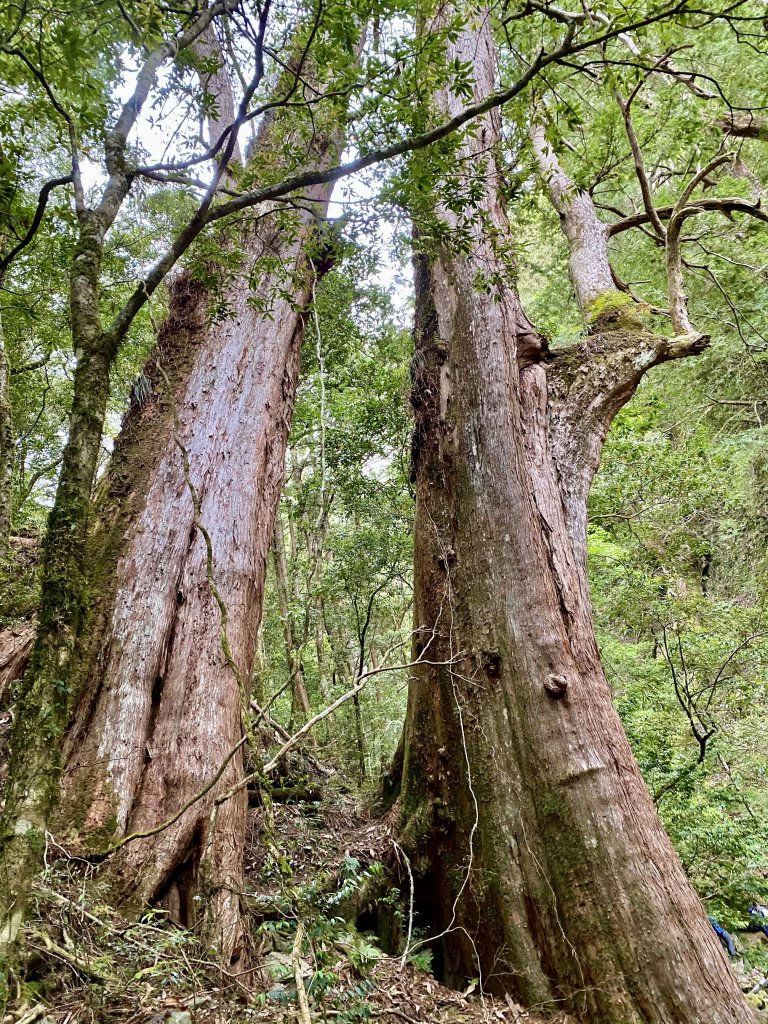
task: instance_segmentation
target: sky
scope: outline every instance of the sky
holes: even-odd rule
[[[185,115],[178,107],[159,110],[147,103],[140,115],[129,141],[144,149],[147,163],[171,160],[180,152],[172,140],[181,130]],[[410,312],[412,291],[410,267],[397,260],[394,253],[394,226],[379,218],[373,229],[364,233],[363,242],[378,253],[378,269],[373,278],[377,284],[391,292],[398,307],[402,306],[404,311]],[[359,209],[360,205],[374,198],[375,189],[365,175],[357,174],[343,180],[336,185],[328,210],[329,218],[338,218]],[[96,189],[106,181],[102,163],[84,157],[80,166],[86,190]],[[116,96],[119,102],[126,102],[134,91],[138,68],[126,52],[122,82]],[[245,148],[256,127],[256,122],[251,122],[241,132],[241,147]],[[168,70],[161,71],[156,92],[161,93],[168,80]],[[342,158],[345,162],[358,156],[356,150],[347,148]],[[198,169],[197,174],[203,180],[209,180],[213,169],[211,164],[206,173]]]

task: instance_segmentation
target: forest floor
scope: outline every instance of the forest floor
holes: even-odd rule
[[[387,944],[367,929],[383,918],[368,909],[377,902],[386,904],[387,879],[371,873],[377,864],[398,862],[401,877],[408,878],[403,853],[394,839],[395,831],[388,817],[372,820],[350,796],[341,796],[312,806],[286,804],[274,805],[272,826],[267,825],[263,808],[250,811],[250,857],[246,862],[246,876],[253,891],[262,886],[270,847],[264,836],[267,831],[278,837],[280,848],[287,861],[294,890],[311,890],[318,877],[333,865],[334,881],[342,889],[345,869],[354,876],[354,893],[338,905],[348,916],[352,907],[360,930],[357,943],[373,951],[372,943]],[[434,1022],[438,1024],[489,1024],[493,1022],[544,1024],[544,1018],[519,1006],[509,997],[500,1000],[482,992],[477,979],[470,979],[462,992],[445,987],[426,968],[432,957],[415,954],[405,963],[401,955],[379,954],[373,956],[366,978],[370,985],[365,994],[366,1009],[359,1018],[398,1022]],[[347,988],[355,992],[355,957],[346,952],[347,963],[337,960],[334,968],[347,975]],[[570,1024],[572,1019],[564,1014],[548,1018],[549,1024]],[[405,907],[398,940],[407,931],[407,911]],[[419,950],[418,931],[414,931],[410,946]],[[273,882],[272,893],[277,894],[280,885]],[[267,1012],[263,1019],[278,1020]]]
[[[36,889],[33,916],[27,932],[25,980],[18,982],[2,1024],[245,1024],[249,1022],[329,1021],[350,1024],[371,1020],[394,1024],[543,1024],[542,1018],[506,999],[495,999],[480,991],[477,980],[469,980],[462,993],[441,985],[429,971],[430,954],[423,949],[408,962],[384,952],[372,932],[363,928],[368,906],[378,901],[375,893],[392,893],[385,874],[374,865],[398,854],[387,821],[367,820],[350,796],[338,793],[321,804],[275,804],[270,818],[262,808],[251,809],[245,866],[252,969],[224,971],[191,933],[174,925],[161,910],[147,914],[138,922],[128,920],[110,906],[106,889],[88,866],[50,841],[46,869]],[[297,998],[298,975],[310,998],[310,1017],[302,1017]],[[306,938],[300,956],[293,947],[299,918]],[[343,918],[357,918],[360,932]],[[561,1014],[556,1024],[569,1024]]]
[[[1,1024],[244,1024],[270,1022],[361,1024],[369,1020],[393,1024],[543,1024],[542,1018],[507,999],[495,999],[483,993],[477,979],[468,979],[463,992],[444,987],[430,972],[430,951],[419,945],[418,918],[412,921],[409,963],[387,952],[387,927],[397,943],[409,929],[408,896],[393,890],[380,862],[404,864],[389,821],[367,819],[350,795],[338,790],[322,803],[275,804],[270,814],[262,807],[251,808],[245,867],[250,944],[248,970],[224,970],[191,933],[174,925],[162,911],[148,913],[138,922],[126,920],[110,906],[105,888],[89,867],[50,842],[48,868],[36,888],[35,912],[27,933],[27,971]],[[309,1015],[302,1014],[299,1003],[300,988],[309,995]],[[305,936],[300,950],[295,946],[297,929]],[[556,1024],[571,1024],[565,1014],[555,1018]]]

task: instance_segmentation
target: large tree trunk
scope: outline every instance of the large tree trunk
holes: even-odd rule
[[[94,545],[94,571],[104,595],[91,632],[86,679],[65,744],[63,823],[102,847],[118,837],[154,829],[184,808],[232,757],[216,784],[159,833],[127,842],[114,857],[114,873],[122,897],[138,905],[161,899],[178,921],[190,925],[208,916],[208,934],[230,958],[240,951],[239,905],[247,800],[245,788],[219,805],[218,798],[243,776],[241,741],[264,589],[266,561],[283,474],[285,450],[293,409],[305,315],[319,270],[306,251],[327,208],[331,185],[306,189],[303,209],[243,225],[237,240],[245,256],[242,268],[227,285],[231,316],[208,326],[205,291],[181,277],[175,286],[169,317],[120,442],[105,503],[104,525]],[[338,153],[339,128],[314,134],[308,157],[320,166]],[[269,125],[261,135],[255,152],[268,154],[273,141]],[[258,274],[260,257],[281,269]],[[226,634],[217,595],[227,611]],[[209,564],[203,530],[210,541],[212,557]]]
[[[701,349],[702,339],[667,340],[649,335],[636,323],[602,323],[582,346],[548,355],[538,343],[512,288],[499,286],[493,297],[476,289],[477,273],[510,279],[490,240],[508,238],[509,228],[498,195],[494,155],[499,141],[499,119],[492,113],[465,143],[461,157],[485,172],[472,255],[453,255],[443,248],[433,260],[416,259],[417,318],[413,389],[417,502],[415,534],[415,656],[423,658],[411,682],[404,741],[401,799],[402,840],[418,873],[420,911],[438,936],[438,968],[452,984],[479,975],[484,985],[551,1014],[564,1008],[592,1024],[731,1024],[751,1019],[721,948],[661,826],[613,706],[593,632],[586,564],[586,498],[609,423],[650,366]],[[488,24],[473,34],[463,33],[450,56],[473,63],[478,96],[492,88],[495,56]],[[457,98],[443,93],[438,105],[450,112]]]
[[[10,368],[5,347],[2,318],[2,310],[0,310],[0,561],[6,557],[10,528],[13,458],[13,428],[9,394],[10,390]]]
[[[89,587],[86,557],[93,509],[92,490],[98,466],[110,387],[110,373],[130,317],[120,324],[120,316],[106,332],[103,325],[100,291],[105,240],[135,180],[125,158],[128,137],[152,87],[157,69],[170,53],[187,49],[210,24],[218,12],[207,8],[189,23],[170,49],[163,44],[151,52],[138,77],[135,91],[106,135],[103,154],[108,178],[95,207],[88,204],[77,169],[77,154],[72,153],[77,235],[69,271],[69,319],[75,359],[68,437],[63,449],[60,478],[49,517],[41,558],[41,598],[35,642],[15,705],[7,776],[0,813],[0,862],[5,886],[0,891],[0,1003],[5,996],[4,975],[23,920],[32,879],[43,863],[47,829],[58,800],[62,765],[62,738],[70,715],[81,655],[82,630],[94,597]],[[202,226],[200,206],[195,227]]]
[[[74,815],[82,830],[113,836],[152,828],[173,814],[211,778],[241,737],[241,709],[248,695],[241,692],[223,651],[221,618],[209,582],[204,539],[196,526],[190,482],[198,495],[200,520],[211,538],[214,582],[228,611],[228,646],[243,679],[250,677],[262,601],[266,559],[283,473],[283,462],[298,372],[304,308],[310,300],[312,270],[302,251],[315,224],[307,214],[295,238],[284,247],[276,230],[269,238],[253,235],[253,244],[277,249],[299,280],[290,302],[281,298],[270,321],[253,306],[246,272],[235,280],[234,317],[202,331],[178,412],[179,436],[189,463],[189,480],[185,479],[183,452],[169,434],[149,475],[143,507],[132,524],[115,571],[116,597],[99,643],[99,653],[66,743],[65,815]],[[220,940],[231,951],[240,879],[247,796],[244,790],[220,807],[215,836],[207,835],[213,800],[241,776],[243,760],[238,752],[215,788],[159,836],[129,844],[121,855],[122,888],[143,902],[165,897],[181,922],[192,922],[201,852],[208,848],[214,915],[228,932]],[[271,274],[259,284],[262,297],[268,297],[278,283]]]

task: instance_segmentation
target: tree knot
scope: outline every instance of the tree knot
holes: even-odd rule
[[[564,676],[550,673],[544,681],[544,688],[548,695],[554,699],[561,699],[566,695],[568,687],[568,681]]]

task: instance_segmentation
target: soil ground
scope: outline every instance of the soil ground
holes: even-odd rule
[[[408,874],[389,819],[370,820],[351,796],[341,790],[319,803],[278,804],[250,809],[244,899],[250,944],[244,966],[226,971],[190,932],[175,925],[162,910],[145,914],[139,922],[124,917],[110,905],[108,892],[96,869],[49,840],[47,868],[38,885],[25,948],[26,964],[23,980],[17,981],[2,1024],[249,1024],[253,1022],[359,1024],[369,1020],[397,1024],[543,1024],[544,1018],[507,1000],[486,996],[478,979],[468,979],[463,992],[445,988],[430,973],[427,947],[419,941],[418,920],[409,915]],[[398,922],[398,940],[411,929],[411,960],[389,951],[375,927],[388,916]],[[398,868],[405,885],[393,894],[388,874],[377,866],[382,862]],[[298,989],[308,992],[309,1017],[301,1013]],[[574,1024],[565,1014],[547,1017],[548,1024]],[[299,923],[304,937],[299,951],[294,943]]]
[[[2,1024],[225,1024],[303,1021],[297,1000],[297,973],[310,996],[310,1020],[353,1024],[370,1020],[406,1024],[492,1024],[539,1024],[544,1020],[509,1001],[485,996],[476,980],[469,980],[463,993],[443,987],[426,968],[428,955],[411,963],[383,952],[370,932],[360,932],[332,912],[335,905],[353,905],[363,921],[367,886],[384,884],[372,865],[399,855],[388,820],[368,820],[351,797],[338,794],[322,804],[275,804],[270,815],[261,807],[249,813],[245,897],[252,941],[249,969],[225,971],[189,932],[174,925],[161,910],[147,914],[137,923],[110,907],[108,892],[93,868],[50,840],[45,872],[36,889],[33,916],[26,935],[24,976],[16,984]],[[293,949],[298,916],[307,937],[299,957]]]

